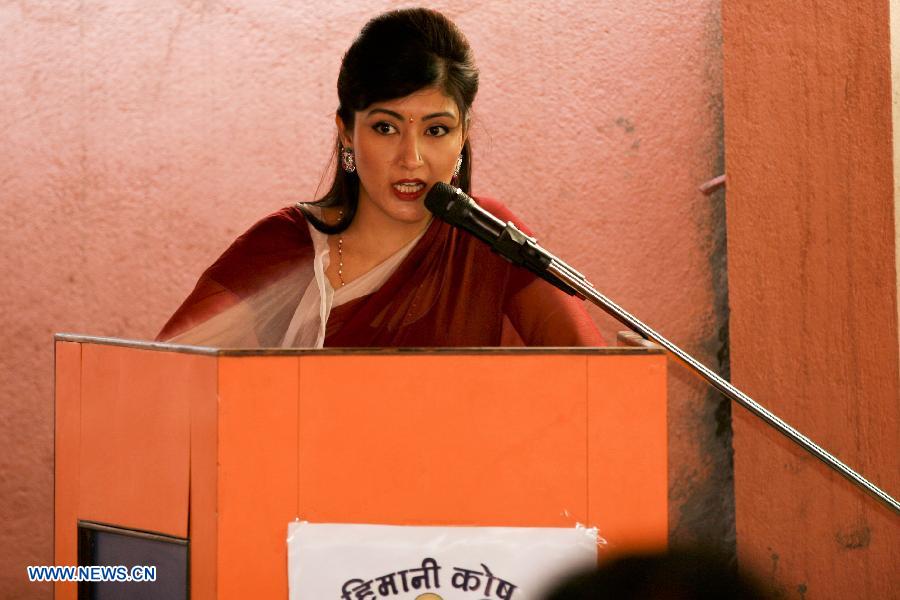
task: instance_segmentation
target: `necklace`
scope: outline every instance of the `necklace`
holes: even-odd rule
[[[340,287],[345,286],[345,282],[343,276],[343,238],[341,235],[338,240],[338,252],[339,262],[338,275],[340,283]],[[339,213],[339,223],[344,214],[342,210]]]
[[[338,275],[340,282],[340,287],[344,287],[345,283],[343,276],[343,238],[339,236],[338,243],[338,250],[339,264]]]
[[[344,264],[343,259],[343,236],[341,235],[338,239],[337,245],[338,261],[338,276],[340,284],[340,287],[344,287],[346,283],[343,277],[343,268]],[[339,212],[339,216],[338,223],[343,217],[344,213],[341,209]],[[431,220],[427,223],[430,224]]]

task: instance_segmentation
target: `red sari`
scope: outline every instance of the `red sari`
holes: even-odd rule
[[[525,270],[514,266],[472,236],[435,218],[419,241],[378,290],[333,308],[326,324],[325,347],[467,347],[513,345],[544,346],[599,346],[604,341],[579,300],[562,292]],[[312,274],[313,246],[302,211],[290,206],[265,218],[240,237],[201,277],[192,293],[167,323],[156,339],[184,343],[210,344],[199,335],[193,340],[191,333],[230,309],[240,309],[240,318],[230,319],[224,328],[229,331],[214,345],[278,347]],[[479,203],[503,221],[512,221],[520,228],[527,231],[502,204],[494,200],[478,199]],[[275,295],[263,292],[276,283],[286,291]],[[516,334],[503,330],[511,325]]]

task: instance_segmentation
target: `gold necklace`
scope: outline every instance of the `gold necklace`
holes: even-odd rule
[[[338,275],[340,283],[340,287],[344,287],[346,284],[343,277],[343,268],[344,264],[343,259],[343,236],[339,236],[338,241],[338,246],[337,248],[339,260],[339,264]],[[339,223],[343,216],[344,215],[343,211],[339,211]],[[428,220],[428,224],[430,224],[432,220]]]
[[[343,276],[343,238],[341,235],[338,240],[338,248],[339,264],[338,275],[340,283],[340,287],[345,286],[345,282]],[[344,214],[342,210],[339,213],[339,223]]]
[[[339,236],[338,243],[338,248],[339,264],[338,275],[340,282],[340,287],[342,287],[346,284],[343,278],[343,238]]]

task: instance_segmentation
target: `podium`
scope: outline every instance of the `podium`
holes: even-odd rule
[[[549,349],[227,350],[66,335],[56,336],[55,487],[55,565],[85,564],[87,534],[121,529],[180,546],[186,558],[187,593],[192,599],[287,598],[286,528],[296,518],[312,522],[441,525],[596,527],[607,542],[600,555],[667,545],[666,356],[656,348]],[[56,598],[76,598],[76,583],[56,583]]]

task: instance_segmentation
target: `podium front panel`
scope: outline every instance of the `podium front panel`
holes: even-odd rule
[[[310,521],[434,525],[557,526],[586,521],[586,357],[515,355],[496,361],[478,355],[458,356],[411,355],[397,356],[303,357],[300,370],[299,514]]]

